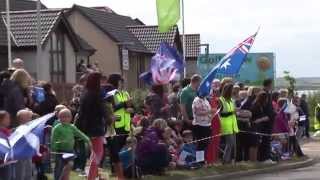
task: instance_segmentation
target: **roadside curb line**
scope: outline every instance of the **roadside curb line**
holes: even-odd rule
[[[191,180],[218,180],[223,179],[225,180],[231,178],[239,178],[247,176],[250,176],[258,174],[263,174],[288,170],[302,168],[306,167],[311,166],[317,163],[319,159],[315,158],[309,158],[301,162],[299,162],[287,164],[276,165],[271,167],[268,167],[260,169],[256,169],[244,171],[235,172],[218,175],[207,176],[201,177],[195,177],[188,179]]]

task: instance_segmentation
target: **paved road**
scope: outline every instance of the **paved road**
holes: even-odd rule
[[[233,179],[236,180],[320,180],[320,163],[319,163],[309,167],[285,171],[281,172],[276,172],[272,174],[264,174],[241,178]],[[303,149],[303,150],[308,156],[313,157],[320,157],[320,143],[319,141],[317,142],[311,142],[304,144]]]
[[[242,178],[237,178],[237,180],[320,180],[320,164],[316,164],[316,165],[310,167],[292,170],[289,171],[279,172],[271,174],[266,174],[258,175]]]

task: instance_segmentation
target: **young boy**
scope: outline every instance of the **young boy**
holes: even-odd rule
[[[137,143],[137,139],[134,137],[129,137],[126,139],[126,143],[119,153],[119,157],[123,167],[124,173],[125,178],[138,178],[140,177],[140,173],[139,170],[135,165],[134,175],[133,172],[134,159],[133,154],[133,147],[134,149]]]
[[[72,160],[73,156],[72,157],[74,147],[75,139],[75,137],[78,137],[82,139],[91,146],[91,144],[89,138],[71,123],[72,119],[72,114],[70,110],[65,108],[59,112],[58,117],[60,121],[60,123],[56,125],[53,129],[51,139],[52,145],[51,147],[53,152],[57,153],[56,156],[56,161],[54,173],[54,179],[57,180],[63,179],[68,180],[72,166],[70,162]]]
[[[0,111],[0,138],[3,139],[7,139],[11,133],[11,132],[8,128],[10,125],[10,116],[8,112],[4,111]],[[0,156],[0,179],[2,180],[11,179],[12,177],[12,166],[9,164],[4,164],[5,157],[1,155]]]
[[[179,166],[182,166],[188,168],[192,168],[190,169],[196,168],[196,146],[193,142],[192,144],[193,136],[192,131],[190,130],[187,130],[183,131],[182,135],[184,143],[184,144],[181,149],[179,156],[178,163]]]
[[[18,162],[14,164],[15,168],[15,176],[16,180],[22,180],[29,179],[33,179],[32,171],[33,169],[32,158],[27,158],[29,159],[22,159],[18,161]],[[27,109],[23,109],[23,110],[18,111],[17,115],[17,119],[19,123],[19,125],[22,125],[27,123],[31,121],[32,120],[33,112]],[[18,172],[20,173],[17,173]]]

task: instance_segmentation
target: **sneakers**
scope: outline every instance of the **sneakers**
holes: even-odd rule
[[[81,177],[86,177],[88,175],[84,172],[86,171],[81,171],[78,176]]]
[[[265,161],[264,161],[261,163],[268,165],[278,164],[276,163],[278,162],[273,161],[270,159]]]

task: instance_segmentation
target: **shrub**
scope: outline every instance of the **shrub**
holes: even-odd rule
[[[141,112],[142,110],[143,104],[144,106],[144,101],[146,97],[148,94],[148,90],[146,89],[137,89],[130,91],[131,99],[132,97],[132,102],[136,111],[137,112]]]

